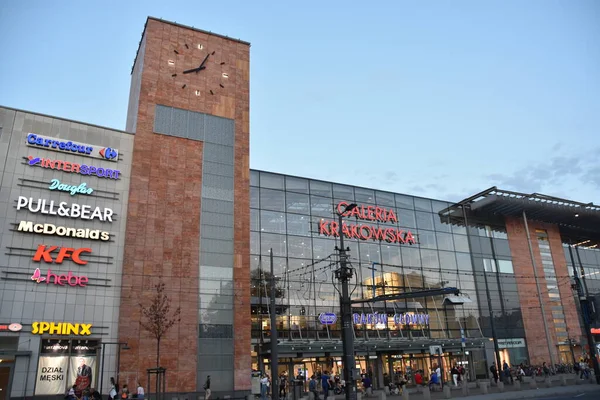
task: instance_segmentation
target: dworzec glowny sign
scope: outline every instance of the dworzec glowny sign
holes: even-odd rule
[[[82,155],[90,157],[113,161],[117,161],[119,153],[117,149],[106,147],[92,145],[69,141],[58,138],[47,137],[32,133],[28,133],[26,140],[27,145],[34,147],[40,147],[50,150]]]
[[[91,335],[91,330],[92,324],[75,323],[57,322],[34,322],[32,325],[32,329],[31,333],[39,335],[47,334],[52,335],[62,335],[85,336]]]

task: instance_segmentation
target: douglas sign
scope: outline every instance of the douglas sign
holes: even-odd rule
[[[342,231],[345,237],[363,240],[384,241],[390,243],[411,244],[416,244],[416,240],[411,232],[393,227],[380,227],[364,224],[349,224],[343,223],[342,227]],[[375,206],[366,206],[362,205],[355,208],[342,214],[345,218],[354,217],[358,220],[368,221],[375,223],[380,222],[397,224],[398,219],[394,210]],[[319,233],[322,235],[339,237],[339,229],[338,222],[325,220],[324,219],[319,222]],[[348,206],[347,202],[340,202],[337,206],[338,215]]]

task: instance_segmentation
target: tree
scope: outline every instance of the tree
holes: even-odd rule
[[[149,307],[140,304],[141,313],[145,320],[140,322],[141,326],[155,337],[157,341],[157,367],[160,367],[160,349],[161,339],[174,324],[180,321],[181,308],[179,306],[170,316],[170,303],[171,301],[165,292],[165,285],[163,281],[155,285],[156,293],[152,299]]]

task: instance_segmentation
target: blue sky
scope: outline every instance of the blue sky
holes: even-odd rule
[[[251,167],[442,199],[457,200],[494,185],[504,189],[543,193],[585,202],[600,202],[600,2],[596,1],[309,1],[296,2],[270,1],[39,1],[5,0],[0,3],[0,104],[121,129],[125,127],[131,68],[146,18],[149,15],[251,41]]]

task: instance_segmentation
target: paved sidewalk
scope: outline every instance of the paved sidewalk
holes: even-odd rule
[[[600,385],[594,384],[581,384],[583,385],[559,386],[547,388],[527,389],[516,391],[509,389],[502,393],[498,392],[496,388],[491,388],[489,394],[481,394],[480,389],[471,389],[467,397],[463,396],[461,391],[452,390],[452,398],[462,398],[466,400],[496,400],[531,399],[546,397],[565,395],[574,395],[582,393],[598,392],[598,398],[600,398]],[[423,393],[409,393],[409,400],[424,400]],[[431,394],[431,400],[445,399],[443,392],[435,392]],[[386,396],[392,400],[401,400],[402,396]],[[375,398],[374,396],[369,397],[369,399]]]

